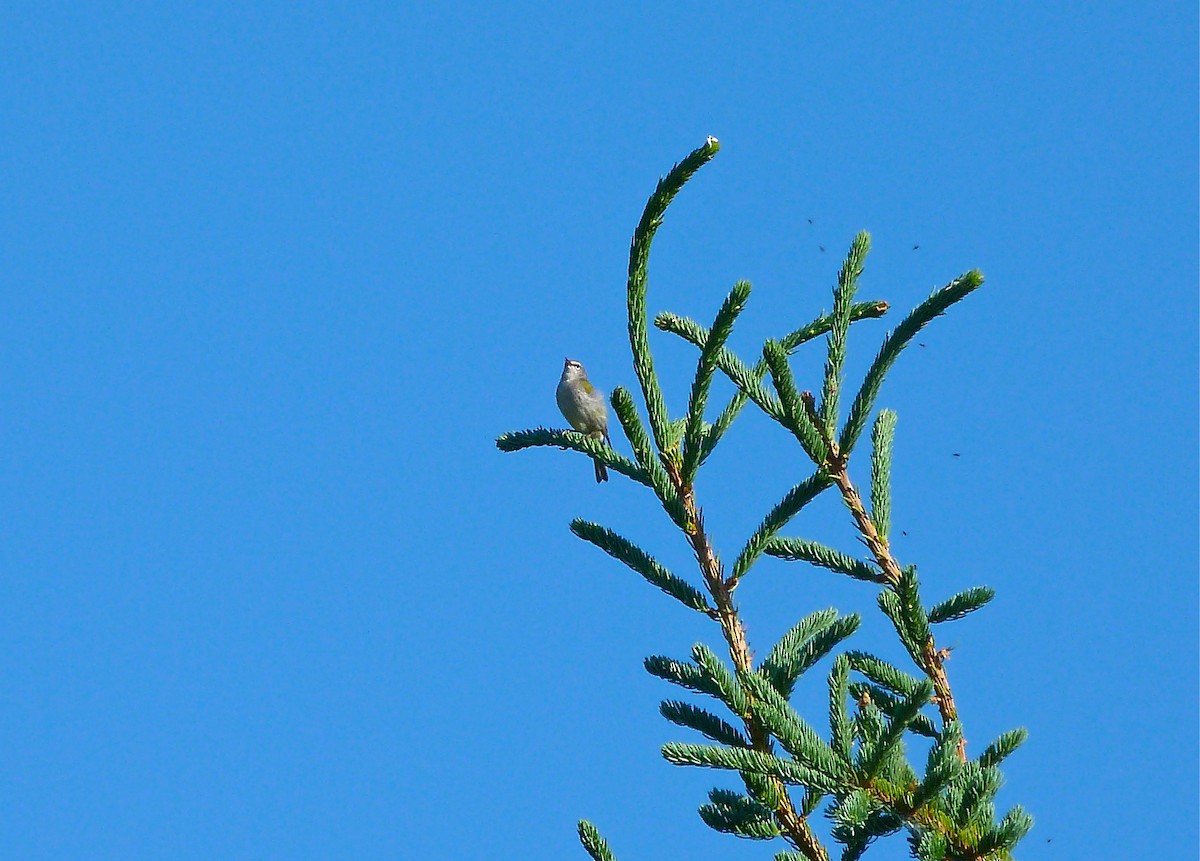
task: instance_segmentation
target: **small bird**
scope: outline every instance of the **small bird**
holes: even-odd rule
[[[603,393],[592,385],[588,379],[584,367],[579,361],[567,358],[564,363],[563,371],[556,392],[556,399],[560,410],[574,430],[595,439],[609,443],[607,410]],[[601,461],[594,459],[595,476],[597,483],[608,481],[607,469]]]

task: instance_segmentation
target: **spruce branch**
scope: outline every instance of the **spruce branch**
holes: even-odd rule
[[[833,314],[822,316],[778,339],[790,355],[800,346],[829,332],[834,324]],[[875,319],[884,316],[889,310],[888,302],[880,300],[873,300],[854,304],[850,308],[849,316],[851,323],[866,319]]]
[[[738,390],[709,429],[700,458],[701,464],[707,459],[747,403],[752,400],[769,415],[773,415],[770,394],[761,385],[769,370],[764,358],[752,369],[745,368],[731,351],[718,355],[718,368],[738,386]],[[654,321],[657,328],[677,335],[698,347],[703,347],[708,337],[708,331],[695,321],[667,312],[660,312]],[[824,315],[778,339],[779,343],[789,355],[802,345],[828,332],[832,324],[832,315]],[[890,309],[886,302],[876,300],[853,305],[850,310],[851,322],[882,317]]]
[[[615,857],[595,826],[587,820],[580,820],[577,827],[580,840],[585,849],[594,861],[616,861]]]
[[[881,611],[891,622],[898,637],[913,661],[918,667],[922,667],[924,658],[921,640],[914,636],[909,619],[905,612],[902,600],[893,589],[885,589],[877,594],[877,603]]]
[[[703,448],[705,423],[704,414],[710,387],[717,363],[717,353],[722,349],[732,330],[734,322],[743,309],[749,297],[751,288],[749,282],[738,281],[723,304],[702,347],[689,400],[687,420],[684,436],[684,454],[683,477],[688,484],[694,481]]]
[[[912,797],[912,804],[917,807],[921,807],[939,795],[943,788],[956,778],[962,769],[963,763],[957,756],[958,747],[961,741],[961,726],[956,721],[943,728],[942,733],[928,753],[925,779],[917,788]]]
[[[649,346],[647,322],[647,275],[650,247],[668,206],[692,175],[715,156],[720,146],[716,138],[709,136],[706,142],[673,167],[659,182],[647,202],[631,243],[627,287],[628,330],[635,371],[643,393],[653,436],[660,452],[665,453],[670,449],[668,430],[669,419],[664,397],[655,370]]]
[[[724,692],[714,679],[699,666],[685,663],[663,656],[649,656],[644,661],[644,667],[649,673],[672,683],[693,691],[706,694],[720,700],[724,701]]]
[[[919,715],[920,709],[929,702],[933,689],[932,683],[922,680],[919,684],[889,715],[891,719],[888,728],[865,759],[862,766],[863,773],[869,777],[877,774],[885,759],[902,741],[905,732]]]
[[[985,586],[978,586],[969,588],[934,606],[928,613],[929,623],[934,624],[958,620],[983,607],[995,597],[995,591]]]
[[[634,453],[631,460],[581,433],[540,428],[501,435],[496,444],[505,452],[550,445],[583,453],[652,489],[695,555],[703,590],[692,585],[622,536],[598,524],[576,518],[571,531],[632,569],[660,590],[719,624],[729,663],[703,642],[693,648],[689,662],[654,655],[644,661],[647,671],[683,688],[715,698],[734,714],[734,723],[692,703],[664,700],[659,711],[671,722],[698,732],[717,744],[668,743],[661,751],[670,763],[733,770],[741,776],[747,794],[714,788],[699,815],[717,831],[755,839],[784,838],[793,849],[775,856],[786,861],[828,861],[828,853],[807,819],[828,798],[834,838],[844,845],[843,859],[856,859],[879,837],[907,827],[916,857],[948,861],[1000,861],[1033,823],[1018,806],[996,823],[994,802],[1001,778],[997,765],[1025,739],[1023,729],[1003,734],[975,761],[966,761],[962,727],[931,626],[961,618],[992,599],[987,587],[967,589],[926,611],[914,566],[901,566],[888,544],[891,521],[890,476],[896,414],[883,410],[873,425],[869,514],[847,470],[848,459],[873,409],[885,375],[908,342],[931,320],[979,286],[983,278],[973,270],[930,296],[887,336],[837,432],[850,324],[888,311],[885,302],[853,303],[870,240],[865,232],[856,237],[838,276],[832,312],[765,345],[758,363],[750,367],[725,345],[751,290],[746,282],[737,282],[709,328],[674,314],[658,314],[654,325],[684,338],[700,349],[685,416],[671,421],[647,341],[647,276],[650,246],[668,205],[689,178],[718,152],[711,137],[661,179],[646,206],[631,243],[627,297],[629,339],[649,426],[626,388],[615,388],[610,402]],[[827,743],[788,701],[799,677],[856,631],[860,618],[830,610],[807,615],[781,638],[757,668],[734,594],[743,577],[763,554],[823,567],[879,586],[878,601],[921,674],[911,675],[872,655],[855,651],[834,655],[828,681],[830,739]],[[707,528],[695,488],[698,472],[744,407],[750,401],[791,432],[817,467],[770,510],[739,552],[728,577]],[[809,502],[835,486],[871,556],[863,561],[815,541],[778,535]],[[796,385],[789,359],[794,349],[828,333],[821,403]],[[711,426],[704,420],[713,376],[719,369],[738,389]],[[935,739],[922,777],[910,765],[903,740],[911,733]],[[593,825],[579,821],[580,840],[594,861],[613,861],[611,852]],[[940,726],[924,712],[931,703],[937,706]],[[798,805],[790,795],[793,785],[803,791]]]
[[[982,857],[1003,851],[1010,851],[1033,828],[1033,818],[1019,805],[1014,805],[1007,813],[999,825],[988,828],[987,832],[978,842],[977,850]]]
[[[897,417],[894,411],[885,409],[880,411],[873,428],[872,441],[871,498],[872,509],[870,515],[880,537],[886,541],[890,531],[891,511],[891,461]]]
[[[715,364],[738,388],[741,393],[769,415],[777,420],[782,419],[782,408],[778,400],[762,383],[763,375],[758,374],[729,349],[721,345],[712,356]],[[664,311],[656,317],[656,326],[662,330],[675,333],[698,346],[703,350],[711,335],[710,331],[692,319]]]
[[[623,387],[616,387],[609,398],[624,433],[631,446],[644,477],[643,483],[652,488],[669,516],[677,526],[683,527],[687,519],[681,502],[660,458],[654,449],[639,415],[631,393]]]
[[[853,734],[851,719],[846,703],[849,692],[848,687],[849,662],[844,653],[836,658],[828,680],[829,692],[829,719],[831,730],[831,746],[845,762],[850,763],[852,756]]]
[[[920,601],[919,585],[915,566],[906,566],[902,571],[901,581],[891,587],[899,600],[899,607],[902,620],[908,634],[915,642],[926,643],[932,639],[929,618]]]
[[[692,650],[692,658],[714,682],[721,693],[721,698],[734,714],[747,718],[751,715],[751,705],[745,689],[715,653],[703,643],[697,643]]]
[[[879,571],[867,563],[849,556],[819,543],[799,538],[775,537],[768,541],[763,551],[767,555],[791,561],[802,561],[843,574],[855,579],[879,584],[885,582]]]
[[[714,789],[709,792],[710,803],[701,806],[699,812],[702,819],[709,827],[717,831],[751,839],[771,839],[782,835],[770,809],[753,799],[738,793],[720,789]]]
[[[715,605],[722,632],[738,679],[753,670],[753,661],[745,630],[733,600],[734,578],[726,581],[718,556],[704,527],[702,511],[697,503],[694,488],[683,476],[677,464],[666,463],[667,470],[681,500],[686,517],[683,531],[693,550],[709,593]],[[828,854],[802,815],[797,810],[784,785],[789,782],[785,776],[774,771],[751,768],[738,768],[751,786],[753,773],[765,776],[769,780],[760,793],[773,801],[773,811],[782,835],[811,861],[828,861]],[[770,733],[753,710],[753,696],[739,685],[746,707],[745,711],[734,710],[742,719],[753,750],[744,751],[774,760]],[[694,659],[707,658],[699,645],[693,652]],[[793,501],[797,511],[805,503]],[[800,781],[802,785],[820,786]],[[698,762],[676,764],[704,764]]]
[[[986,809],[999,791],[1003,783],[1003,777],[998,768],[990,766],[983,766],[976,762],[968,762],[961,771],[957,780],[952,782],[958,786],[952,786],[956,803],[951,813],[957,824],[961,827],[979,826],[990,823],[993,817],[991,811]]]
[[[594,523],[577,519],[571,522],[571,531],[578,537],[596,546],[612,557],[622,562],[639,574],[647,581],[689,608],[715,617],[715,611],[709,604],[703,593],[669,571],[656,560],[643,550],[613,531]]]
[[[866,423],[882,385],[885,376],[904,348],[924,326],[983,284],[983,276],[978,270],[971,270],[935,292],[915,309],[886,337],[855,398],[839,441],[839,448],[846,456],[851,452]]]
[[[785,656],[793,653],[817,635],[830,627],[839,617],[838,611],[831,607],[826,609],[815,611],[802,618],[782,636],[762,663],[762,667],[780,665],[785,660]]]
[[[1018,728],[1004,733],[988,746],[980,756],[978,762],[984,766],[997,766],[1027,740],[1028,732],[1023,728]]]
[[[958,720],[958,712],[944,665],[945,655],[938,647],[928,627],[928,617],[920,606],[914,571],[906,573],[893,556],[886,538],[880,535],[873,521],[866,511],[861,498],[847,471],[848,451],[829,437],[824,440],[830,454],[822,468],[837,486],[863,540],[871,552],[890,590],[879,594],[880,607],[891,618],[901,639],[909,650],[915,662],[932,682],[943,726]],[[800,397],[814,424],[819,423],[815,402],[811,392],[804,392]],[[957,294],[952,293],[933,304],[933,308],[948,306]],[[965,737],[959,745],[959,758],[966,761]],[[981,275],[977,281],[957,298],[962,298],[982,282]],[[935,317],[937,313],[927,310],[918,320]],[[896,331],[901,331],[914,316],[915,312]],[[918,324],[912,331],[909,338],[920,330]],[[918,310],[931,303],[929,299]]]
[[[874,683],[900,696],[908,697],[919,686],[920,680],[868,653],[853,650],[845,652],[845,657],[851,668],[860,673]]]
[[[837,285],[834,291],[834,303],[829,334],[820,415],[826,434],[831,436],[835,433],[838,419],[838,402],[847,347],[846,341],[851,319],[852,300],[857,289],[857,281],[863,270],[864,262],[870,247],[870,235],[864,230],[855,237],[844,263],[838,274]]]
[[[740,680],[752,696],[751,702],[755,714],[795,760],[826,775],[831,781],[845,783],[851,775],[850,768],[799,714],[790,706],[784,696],[759,674],[749,671],[741,675]]]
[[[763,352],[763,357],[767,364],[771,379],[783,406],[783,414],[779,420],[795,437],[815,464],[820,465],[826,460],[829,450],[825,441],[827,437],[803,407],[788,361],[786,352],[778,342],[767,340]]]
[[[746,543],[735,562],[731,579],[734,586],[745,575],[770,544],[777,534],[799,511],[832,485],[833,481],[829,475],[822,471],[818,471],[791,489],[768,514],[755,532]]]
[[[905,701],[891,692],[869,683],[855,681],[850,683],[848,687],[850,696],[857,700],[867,697],[876,705],[883,714],[894,717],[896,711]],[[909,728],[913,733],[930,738],[935,738],[939,737],[939,731],[932,721],[923,714],[917,714],[909,724]]]
[[[783,759],[760,751],[686,743],[667,742],[662,748],[662,757],[672,764],[686,766],[705,766],[728,770],[742,771],[766,775],[790,785],[815,787],[824,792],[833,792],[839,784],[838,780],[812,767],[791,759]]]
[[[688,703],[669,700],[660,703],[660,712],[664,718],[677,725],[693,729],[719,743],[734,747],[751,747],[741,732],[716,715]]]
[[[855,613],[831,620],[809,634],[807,624],[809,617],[803,620],[784,635],[763,661],[759,671],[772,685],[777,692],[786,698],[790,695],[798,678],[858,630],[860,623],[859,615]]]
[[[532,429],[501,434],[496,441],[497,449],[506,452],[514,452],[533,447],[553,447],[580,452],[600,461],[609,468],[647,486],[653,487],[650,478],[643,469],[616,452],[608,444],[572,430],[559,430],[539,427]]]

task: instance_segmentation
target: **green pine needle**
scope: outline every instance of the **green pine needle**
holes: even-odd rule
[[[865,676],[876,684],[903,697],[909,696],[916,688],[919,683],[918,679],[875,656],[865,652],[849,651],[846,656],[851,668]]]
[[[590,822],[586,820],[579,820],[577,828],[580,841],[585,849],[594,861],[616,861],[615,857],[596,827]]]
[[[644,667],[650,674],[690,690],[709,695],[719,700],[723,700],[723,692],[711,677],[700,667],[663,656],[649,656],[644,661]]]
[[[687,514],[654,448],[638,413],[632,394],[624,387],[616,387],[609,398],[615,413],[630,444],[645,479],[644,483],[654,490],[668,515],[677,526],[685,529],[687,522]]]
[[[592,522],[576,519],[570,525],[571,531],[580,538],[591,543],[639,574],[647,581],[689,608],[711,615],[716,614],[703,593],[669,571],[646,552],[615,532]]]
[[[503,433],[496,440],[497,448],[505,452],[514,452],[533,447],[554,447],[580,452],[600,461],[609,468],[647,486],[653,487],[649,476],[641,467],[614,451],[608,444],[572,430],[559,430],[539,427],[532,429]]]
[[[891,463],[897,416],[894,411],[885,409],[880,412],[874,425],[872,436],[871,503],[871,519],[881,538],[886,541],[890,532],[891,520]]]
[[[659,181],[648,201],[631,243],[627,287],[628,329],[635,370],[644,396],[652,432],[660,452],[668,451],[668,413],[660,384],[656,375],[649,346],[647,322],[647,273],[651,243],[669,204],[695,172],[714,157],[719,149],[719,142],[710,136],[703,145],[692,152]]]
[[[763,662],[763,666],[778,665],[787,655],[792,653],[817,634],[827,629],[838,617],[838,612],[834,607],[812,612],[804,617],[791,628],[784,635],[776,644]]]
[[[763,357],[782,406],[782,416],[776,419],[792,433],[815,464],[820,465],[824,463],[828,453],[826,444],[812,419],[802,405],[802,399],[793,378],[786,352],[778,342],[769,340],[764,346]]]
[[[865,758],[882,737],[886,727],[882,712],[871,701],[858,701],[854,721],[855,731],[860,743],[857,760],[860,765]]]
[[[705,441],[700,461],[704,463],[748,401],[752,400],[769,415],[774,416],[780,407],[762,383],[768,372],[766,361],[762,360],[752,369],[745,366],[729,350],[718,354],[718,368],[732,380],[738,389],[711,428]],[[694,321],[664,311],[655,318],[655,327],[679,336],[701,349],[709,336],[706,329]],[[779,342],[789,354],[802,345],[828,332],[832,323],[831,316],[825,315],[780,338]],[[873,301],[855,304],[851,309],[851,321],[882,317],[889,310],[886,302]]]
[[[787,784],[811,787],[826,793],[833,793],[841,782],[831,780],[819,771],[795,761],[782,759],[756,750],[670,742],[662,746],[662,756],[674,765],[707,767],[761,774],[775,777]]]
[[[904,348],[924,326],[983,284],[983,275],[976,270],[972,270],[935,292],[908,315],[895,330],[886,337],[856,396],[839,440],[839,449],[845,456],[851,452],[863,430],[886,375]]]
[[[949,842],[943,834],[932,830],[924,830],[914,834],[910,841],[914,855],[920,861],[947,861],[950,850]]]
[[[891,812],[883,809],[875,809],[868,814],[860,824],[853,826],[842,824],[835,825],[831,833],[834,838],[845,845],[840,861],[857,861],[875,839],[898,831],[904,825],[904,821]]]
[[[822,316],[778,339],[789,354],[803,344],[815,339],[828,332],[833,327],[833,314]],[[888,302],[873,300],[852,305],[850,311],[851,322],[867,319],[881,318],[889,311]]]
[[[735,747],[751,747],[741,732],[719,717],[705,710],[691,704],[667,699],[660,704],[660,712],[664,718],[677,725],[696,730],[716,742]]]
[[[923,641],[914,638],[900,599],[894,591],[884,590],[877,595],[877,603],[881,610],[892,623],[902,643],[917,667],[923,667],[924,658],[923,653]]]
[[[790,695],[798,678],[834,649],[839,644],[857,631],[861,621],[859,615],[854,613],[835,620],[803,639],[793,635],[794,628],[783,637],[763,662],[760,671],[779,693],[786,698]],[[798,628],[807,620],[802,620]]]
[[[687,421],[684,436],[684,480],[689,484],[693,481],[698,468],[705,434],[704,412],[713,375],[717,367],[718,355],[731,333],[735,320],[744,308],[749,298],[751,287],[748,281],[738,281],[723,303],[702,347],[689,399]]]
[[[721,789],[715,789],[709,792],[710,803],[699,807],[700,816],[707,825],[717,831],[751,839],[770,839],[780,836],[781,832],[774,820],[772,811],[758,802],[739,793]]]
[[[984,819],[989,825],[993,816],[988,809],[1003,784],[1003,777],[999,769],[992,767],[984,767],[974,762],[968,762],[963,767],[959,777],[955,782],[959,784],[961,789],[961,797],[953,811],[955,819],[962,826],[977,824],[977,820]]]
[[[1020,747],[1028,739],[1028,731],[1022,726],[1002,734],[984,750],[977,760],[981,765],[987,767],[997,766]]]
[[[981,608],[991,601],[995,596],[994,590],[985,586],[977,586],[965,590],[934,606],[928,613],[928,620],[932,624],[958,620]]]
[[[855,699],[859,699],[865,695],[870,697],[871,701],[886,715],[892,716],[905,700],[878,686],[864,682],[851,682],[848,687],[850,695]],[[917,714],[913,719],[909,727],[912,732],[930,738],[935,738],[939,737],[939,731],[932,720],[923,714]]]
[[[857,857],[856,853],[860,854],[869,842],[866,833],[871,814],[878,812],[878,803],[862,789],[854,789],[829,810],[829,818],[834,820],[833,838],[840,843],[845,843],[848,853],[841,854],[843,859],[848,856]]]
[[[854,558],[819,543],[800,538],[776,537],[768,541],[763,551],[766,555],[790,561],[801,561],[846,575],[859,580],[880,584],[886,582],[879,570],[868,563]]]
[[[800,815],[805,817],[810,816],[817,810],[825,796],[810,789],[806,789],[799,808]]]
[[[762,383],[763,375],[757,374],[734,353],[723,345],[714,352],[716,367],[724,373],[739,390],[756,403],[764,412],[778,419],[782,416],[782,408],[778,400]],[[657,328],[677,334],[703,349],[710,337],[710,331],[696,321],[663,311],[655,318]]]
[[[828,679],[829,693],[829,715],[831,731],[831,745],[845,763],[851,762],[853,739],[853,728],[847,704],[849,664],[848,658],[844,654],[836,657]]]
[[[838,401],[846,353],[847,335],[851,320],[852,302],[870,245],[870,235],[864,231],[856,236],[838,275],[837,285],[834,291],[834,302],[829,333],[820,415],[827,433],[831,438],[836,432],[838,413]]]
[[[761,555],[772,538],[805,506],[833,484],[832,479],[824,472],[818,471],[791,489],[775,507],[771,510],[736,558],[731,577],[736,581],[745,575]]]
[[[1027,835],[1034,825],[1034,819],[1019,805],[1014,805],[1008,812],[1000,823],[989,831],[979,842],[978,848],[980,856],[994,852],[1011,850],[1023,838]]]
[[[729,669],[709,647],[701,642],[693,645],[692,658],[703,671],[717,689],[722,700],[737,716],[744,717],[749,714],[749,707],[744,690]]]
[[[863,773],[869,777],[876,775],[887,758],[901,743],[904,735],[923,707],[928,704],[933,693],[933,684],[927,680],[920,680],[913,692],[894,708],[889,715],[891,719],[887,729],[869,756],[865,758],[862,767]]]
[[[908,566],[902,570],[902,576],[894,588],[899,601],[901,612],[909,635],[914,642],[923,645],[931,639],[930,620],[920,601],[917,571],[915,566]]]
[[[825,775],[831,782],[844,784],[850,777],[850,771],[846,764],[816,732],[763,677],[752,671],[742,674],[741,678],[753,697],[752,706],[754,714],[770,731],[794,760]]]
[[[913,805],[918,808],[932,800],[948,785],[958,777],[963,767],[957,752],[962,736],[961,724],[955,721],[946,725],[928,754],[925,775],[921,783],[915,791],[912,800]]]

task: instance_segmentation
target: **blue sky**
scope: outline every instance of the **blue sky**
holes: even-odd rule
[[[711,133],[723,148],[672,206],[652,256],[649,306],[709,320],[735,279],[756,287],[731,345],[744,355],[827,307],[838,263],[858,229],[875,236],[860,292],[903,311],[966,269],[983,269],[987,285],[930,327],[889,378],[880,403],[898,410],[895,519],[903,561],[919,564],[930,601],[980,582],[999,591],[990,609],[950,627],[951,673],[973,751],[1010,726],[1027,725],[1032,739],[1010,762],[1002,804],[1021,803],[1038,818],[1022,859],[1195,858],[1197,761],[1197,26],[1195,4],[1015,4],[925,6],[656,4],[7,4],[0,23],[0,845],[20,859],[579,858],[574,821],[595,819],[623,859],[770,857],[767,847],[709,833],[694,812],[717,775],[667,766],[657,748],[686,735],[657,716],[657,701],[677,694],[640,667],[646,654],[680,655],[716,633],[566,530],[576,515],[612,526],[688,573],[689,552],[639,486],[618,480],[597,488],[586,460],[550,450],[502,456],[492,442],[501,431],[560,422],[552,395],[564,354],[582,358],[598,386],[632,385],[623,296],[629,237],[657,177]],[[806,465],[782,432],[748,410],[702,476],[698,493],[725,559]],[[769,560],[738,591],[753,643],[761,652],[801,614],[830,605],[865,615],[856,645],[897,657],[867,586]],[[653,335],[671,410],[681,414],[696,355],[689,346]],[[845,514],[824,499],[792,531],[855,551]],[[896,315],[853,328],[848,378],[859,377]],[[824,663],[795,696],[820,721]],[[823,356],[819,344],[795,359],[796,376],[815,388]],[[867,857],[905,857],[899,841]]]

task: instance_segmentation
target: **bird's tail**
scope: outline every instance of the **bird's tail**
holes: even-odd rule
[[[598,460],[594,459],[594,466],[596,482],[600,483],[608,480],[608,473],[605,464]],[[611,447],[611,441],[606,427],[601,433],[604,442]]]

